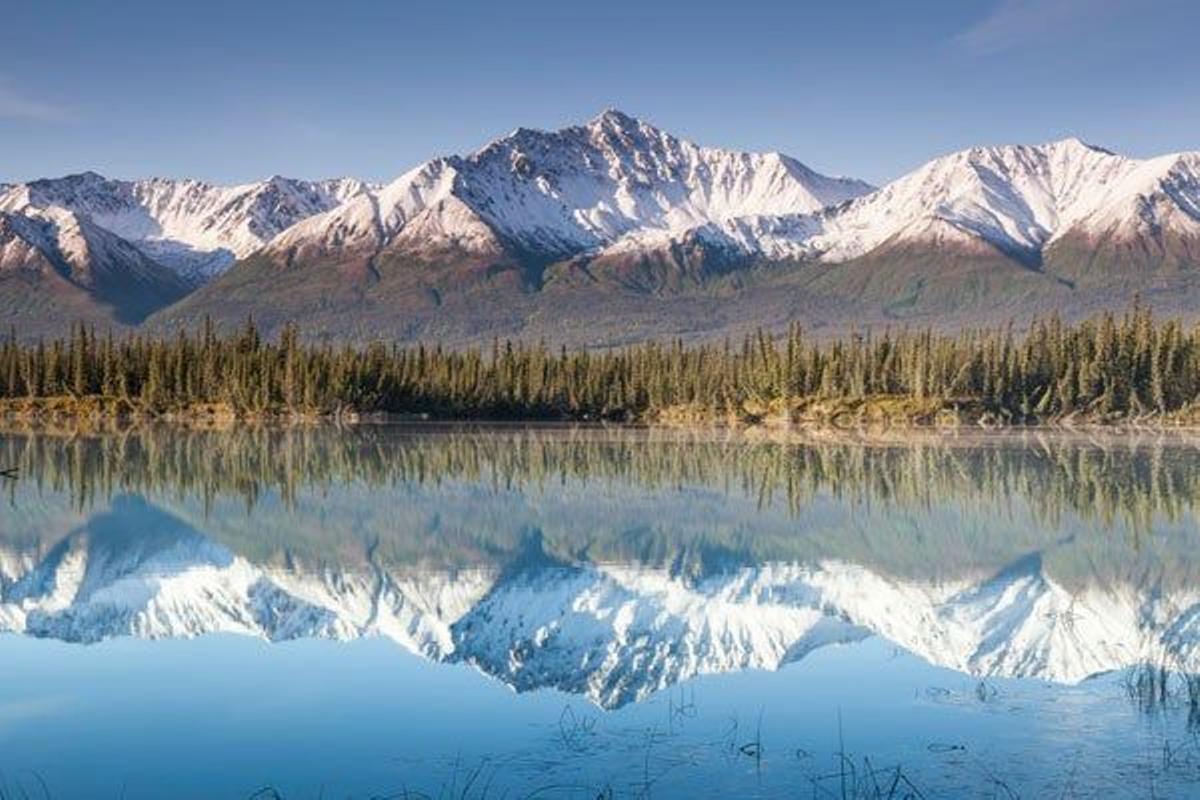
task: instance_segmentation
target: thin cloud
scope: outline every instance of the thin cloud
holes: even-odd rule
[[[60,122],[69,120],[71,116],[66,109],[30,98],[13,88],[10,81],[0,76],[0,119],[6,119],[27,120],[49,122]]]
[[[1132,0],[1000,0],[988,15],[956,36],[957,44],[968,50],[981,54],[996,53],[1029,43],[1070,26],[1091,25],[1100,19],[1111,15],[1132,4]]]

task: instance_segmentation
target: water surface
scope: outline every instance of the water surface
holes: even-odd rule
[[[161,428],[82,434],[0,433],[0,466],[19,466],[0,509],[0,796],[27,797],[565,797],[1193,796],[1200,788],[1200,648],[1200,448],[1174,436],[965,435],[904,441],[751,442],[744,438],[576,428],[381,426],[200,432]]]

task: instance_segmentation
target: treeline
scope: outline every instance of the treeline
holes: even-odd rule
[[[697,345],[650,343],[609,351],[579,351],[497,342],[491,348],[460,350],[378,344],[356,347],[304,343],[294,328],[285,329],[278,341],[264,341],[251,321],[234,335],[218,335],[210,322],[198,333],[167,339],[101,336],[79,325],[67,339],[22,346],[15,330],[0,348],[0,398],[97,397],[132,411],[159,414],[215,403],[240,414],[371,412],[418,413],[445,418],[644,419],[669,408],[685,407],[732,414],[817,400],[853,400],[882,397],[969,404],[1011,421],[1037,421],[1076,415],[1139,417],[1194,409],[1200,396],[1200,328],[1185,328],[1178,320],[1156,321],[1148,309],[1136,305],[1122,315],[1107,314],[1073,325],[1054,318],[1038,320],[1021,336],[1009,328],[942,334],[931,330],[886,332],[822,342],[810,339],[799,325],[778,339],[761,332],[737,344]]]

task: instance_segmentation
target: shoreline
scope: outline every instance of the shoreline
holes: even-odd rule
[[[916,400],[909,398],[864,398],[860,400],[805,400],[792,403],[786,411],[779,403],[737,413],[677,407],[630,419],[586,419],[546,416],[453,417],[419,413],[341,411],[336,413],[271,412],[239,413],[222,404],[201,404],[176,411],[148,413],[125,401],[94,397],[80,398],[0,399],[0,432],[114,432],[159,427],[218,432],[238,429],[391,426],[425,430],[510,429],[645,431],[674,436],[726,436],[750,441],[779,442],[810,440],[912,441],[922,440],[984,439],[1014,435],[1099,437],[1106,439],[1161,435],[1200,436],[1200,411],[1191,408],[1185,413],[1136,417],[1079,414],[1039,420],[1009,420],[967,401]]]

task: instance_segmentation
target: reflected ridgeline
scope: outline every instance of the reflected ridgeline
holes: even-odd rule
[[[1200,673],[1200,448],[1171,437],[958,436],[885,442],[843,441],[768,442],[642,430],[364,426],[349,428],[247,428],[219,433],[151,428],[91,435],[6,434],[0,437],[0,463],[20,468],[0,515],[0,629],[82,643],[125,635],[154,638],[232,631],[269,639],[386,637],[432,660],[469,662],[520,690],[551,686],[616,707],[699,673],[754,667],[773,669],[826,645],[879,635],[938,664],[978,675],[1026,675],[1064,682],[1147,662]]]
[[[1054,527],[1068,511],[1107,528],[1119,523],[1136,532],[1149,531],[1156,517],[1177,521],[1200,502],[1200,448],[1169,435],[1076,436],[1062,434],[930,437],[892,443],[863,441],[755,442],[740,437],[590,428],[513,428],[487,429],[424,426],[244,427],[221,432],[149,427],[120,432],[64,435],[0,432],[0,464],[19,469],[25,491],[65,494],[80,512],[125,493],[193,499],[210,508],[218,500],[238,499],[251,513],[265,493],[291,506],[301,495],[350,484],[367,488],[460,481],[493,491],[546,492],[567,481],[627,484],[651,491],[699,486],[798,514],[822,492],[849,503],[924,508],[951,500],[998,504],[1019,498],[1046,524]],[[9,504],[16,503],[17,483],[6,482]]]

